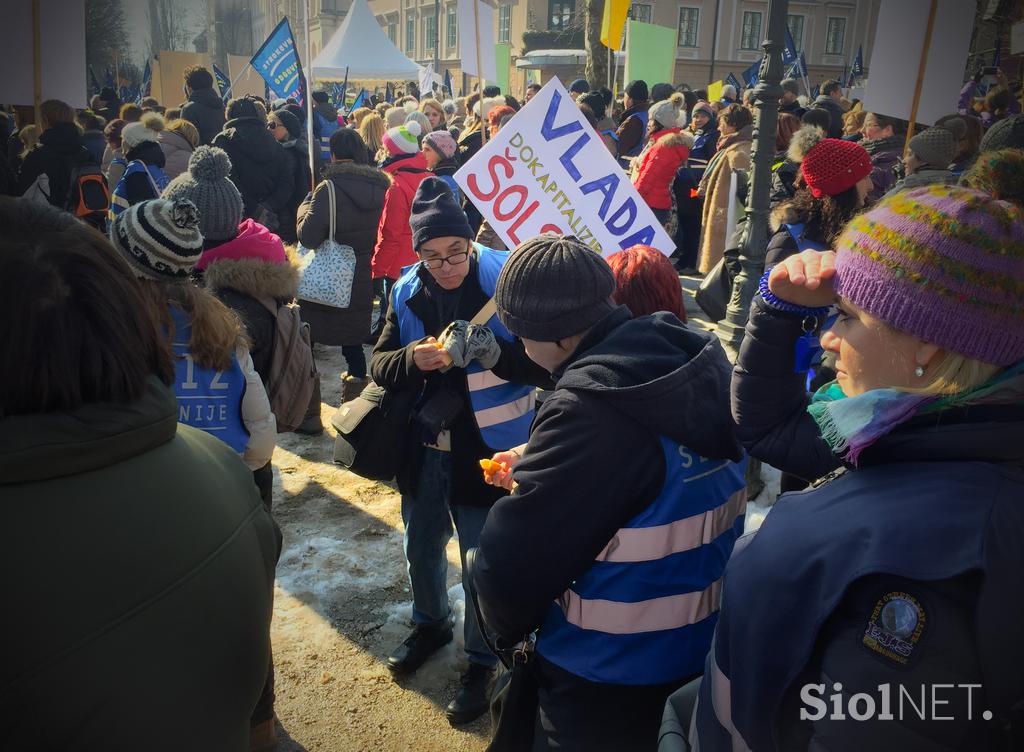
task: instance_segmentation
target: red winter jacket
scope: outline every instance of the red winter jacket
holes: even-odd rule
[[[635,174],[634,185],[647,205],[653,209],[670,209],[672,205],[671,188],[677,169],[686,163],[693,140],[692,135],[678,128],[671,128],[655,133],[652,137],[652,143],[641,156],[639,166]]]
[[[373,279],[384,278],[395,280],[401,276],[401,269],[416,262],[417,258],[412,245],[412,235],[409,222],[412,200],[420,183],[430,175],[423,152],[419,152],[415,156],[392,163],[383,169],[392,176],[392,183],[386,193],[371,264]]]

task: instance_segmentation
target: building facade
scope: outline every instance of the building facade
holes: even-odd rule
[[[767,31],[769,0],[654,0],[630,5],[630,18],[675,29],[676,36],[674,85],[684,83],[695,89],[733,73],[737,77],[762,55],[761,44]],[[529,81],[545,82],[555,74],[565,82],[582,76],[585,57],[583,38],[585,0],[497,0],[490,43],[510,45],[509,93],[521,97]],[[796,48],[805,54],[811,88],[826,78],[841,78],[862,46],[865,66],[869,63],[880,0],[790,0],[787,20]],[[450,72],[457,93],[468,88],[462,76],[458,39],[457,3],[452,0],[369,0],[370,7],[392,42],[411,59],[422,65],[436,61],[438,73]],[[284,14],[289,16],[300,52],[305,50],[301,0],[252,0],[254,35],[264,39]],[[343,19],[352,0],[311,0],[310,43],[313,57],[325,46]],[[618,66],[618,84],[622,85],[622,66]]]

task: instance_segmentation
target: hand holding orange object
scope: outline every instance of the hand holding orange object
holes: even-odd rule
[[[500,487],[510,491],[514,490],[516,486],[512,479],[512,471],[514,466],[520,458],[519,454],[512,451],[496,453],[491,459],[481,459],[479,463],[484,472],[484,479],[488,484]]]
[[[452,362],[452,358],[445,348],[441,342],[435,342],[436,347],[444,363],[444,368],[451,366]]]

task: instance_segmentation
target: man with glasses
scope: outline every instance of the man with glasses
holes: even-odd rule
[[[392,289],[386,323],[370,360],[373,381],[390,390],[414,390],[419,394],[406,443],[394,449],[405,454],[397,479],[402,498],[406,558],[413,595],[414,632],[389,656],[388,667],[397,675],[416,671],[428,658],[454,638],[448,597],[446,545],[456,525],[463,565],[466,551],[476,544],[490,507],[504,492],[485,483],[478,461],[526,442],[534,413],[534,389],[551,385],[549,374],[530,360],[489,308],[500,271],[510,254],[473,244],[470,224],[443,179],[429,176],[421,183],[413,199],[410,218],[413,245],[420,262],[407,269]],[[495,662],[481,634],[468,588],[464,634],[469,666],[446,713],[453,724],[468,723],[486,712]]]

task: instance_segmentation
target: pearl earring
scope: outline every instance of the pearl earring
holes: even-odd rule
[[[917,366],[915,370],[915,375],[919,378],[924,376],[925,370],[923,366]]]

